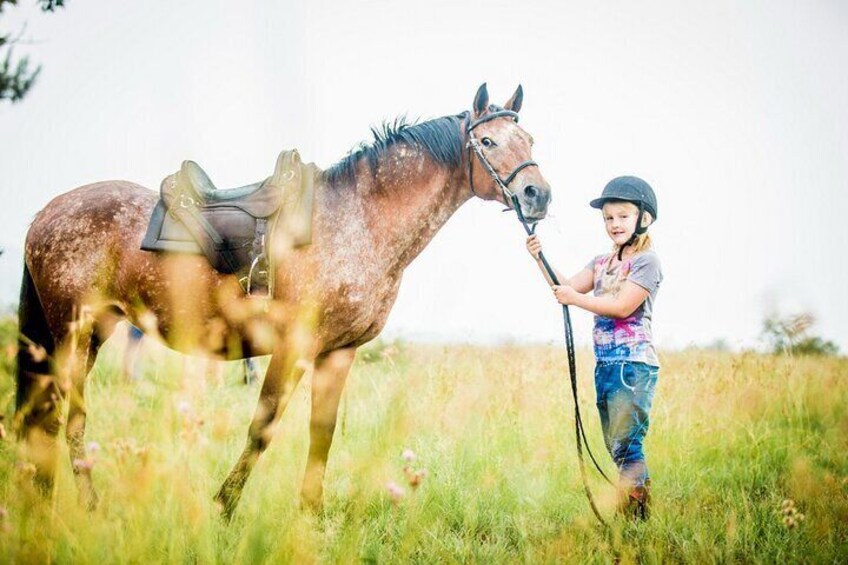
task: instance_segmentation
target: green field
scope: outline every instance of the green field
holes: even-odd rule
[[[212,498],[242,448],[259,388],[242,385],[239,363],[222,364],[224,371],[208,370],[156,345],[146,348],[139,382],[120,376],[121,343],[116,338],[104,347],[88,386],[88,440],[100,446],[90,457],[102,504],[91,514],[78,507],[69,463],[62,464],[54,501],[42,501],[27,482],[26,466],[17,465],[12,433],[0,445],[0,503],[5,511],[0,530],[0,561],[26,563],[270,563],[351,562],[490,563],[653,562],[847,562],[848,546],[848,359],[689,351],[660,353],[663,363],[646,448],[654,481],[654,515],[647,524],[614,520],[609,531],[598,528],[584,496],[577,467],[565,353],[557,347],[480,347],[379,344],[362,353],[350,374],[327,470],[325,513],[319,517],[299,510],[297,500],[307,452],[309,378],[297,389],[271,446],[254,470],[232,524],[222,523]],[[578,357],[583,408],[590,440],[609,470],[594,406],[591,355],[585,350]],[[8,428],[14,393],[10,348],[3,355],[0,404]],[[403,450],[415,452],[414,470],[428,470],[417,490],[408,485]],[[612,516],[613,493],[593,476],[592,483],[605,515]],[[794,501],[794,527],[787,527],[781,509],[785,498]],[[386,485],[393,482],[404,490],[394,501]]]

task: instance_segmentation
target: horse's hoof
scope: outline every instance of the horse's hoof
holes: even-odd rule
[[[218,511],[220,518],[227,524],[231,523],[235,508],[234,505],[226,500],[223,494],[219,492],[214,498],[215,505]]]
[[[323,497],[321,496],[316,498],[305,496],[301,496],[300,502],[300,506],[302,510],[311,514],[317,517],[322,517],[324,512]]]
[[[53,493],[54,485],[54,479],[52,475],[45,475],[37,472],[33,478],[33,483],[38,493],[45,498],[51,498]]]
[[[80,493],[78,499],[78,503],[89,512],[95,511],[99,505],[99,495],[92,490],[92,491],[86,494]]]

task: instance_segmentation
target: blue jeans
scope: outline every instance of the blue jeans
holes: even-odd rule
[[[596,400],[601,422],[606,447],[619,470],[621,483],[626,486],[644,486],[649,477],[643,449],[643,441],[649,427],[649,415],[658,376],[659,368],[644,363],[624,361],[625,362],[599,362],[595,369]]]

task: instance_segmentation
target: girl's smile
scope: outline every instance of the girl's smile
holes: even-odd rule
[[[634,232],[638,215],[638,207],[632,203],[628,202],[609,202],[603,205],[602,211],[608,236],[618,246],[625,244]]]

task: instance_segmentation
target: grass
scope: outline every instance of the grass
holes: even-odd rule
[[[120,377],[121,345],[117,339],[105,345],[88,385],[88,439],[101,447],[92,457],[101,504],[92,514],[79,507],[65,450],[55,499],[45,502],[34,493],[16,460],[16,445],[8,439],[0,444],[0,502],[6,513],[0,528],[0,561],[27,563],[238,563],[383,562],[387,563],[548,562],[720,562],[846,562],[848,548],[848,360],[689,351],[665,353],[646,448],[654,481],[654,517],[644,525],[615,520],[608,532],[597,527],[584,496],[578,473],[565,354],[558,348],[383,345],[362,353],[348,380],[325,482],[326,507],[322,517],[299,511],[297,503],[308,445],[308,378],[299,386],[271,444],[249,481],[233,523],[224,525],[211,498],[241,451],[259,389],[243,385],[239,363],[224,364],[218,374],[157,346],[147,347],[139,382]],[[592,361],[587,351],[578,356],[583,411],[594,450],[610,470],[593,404]],[[0,403],[8,425],[15,393],[8,350],[3,361]],[[417,490],[409,486],[402,453],[407,448],[415,453],[412,470],[428,469]],[[604,513],[612,518],[613,493],[593,476],[592,485]],[[791,529],[784,524],[780,506],[786,498],[807,518]],[[393,481],[404,492],[394,501],[386,485]]]

